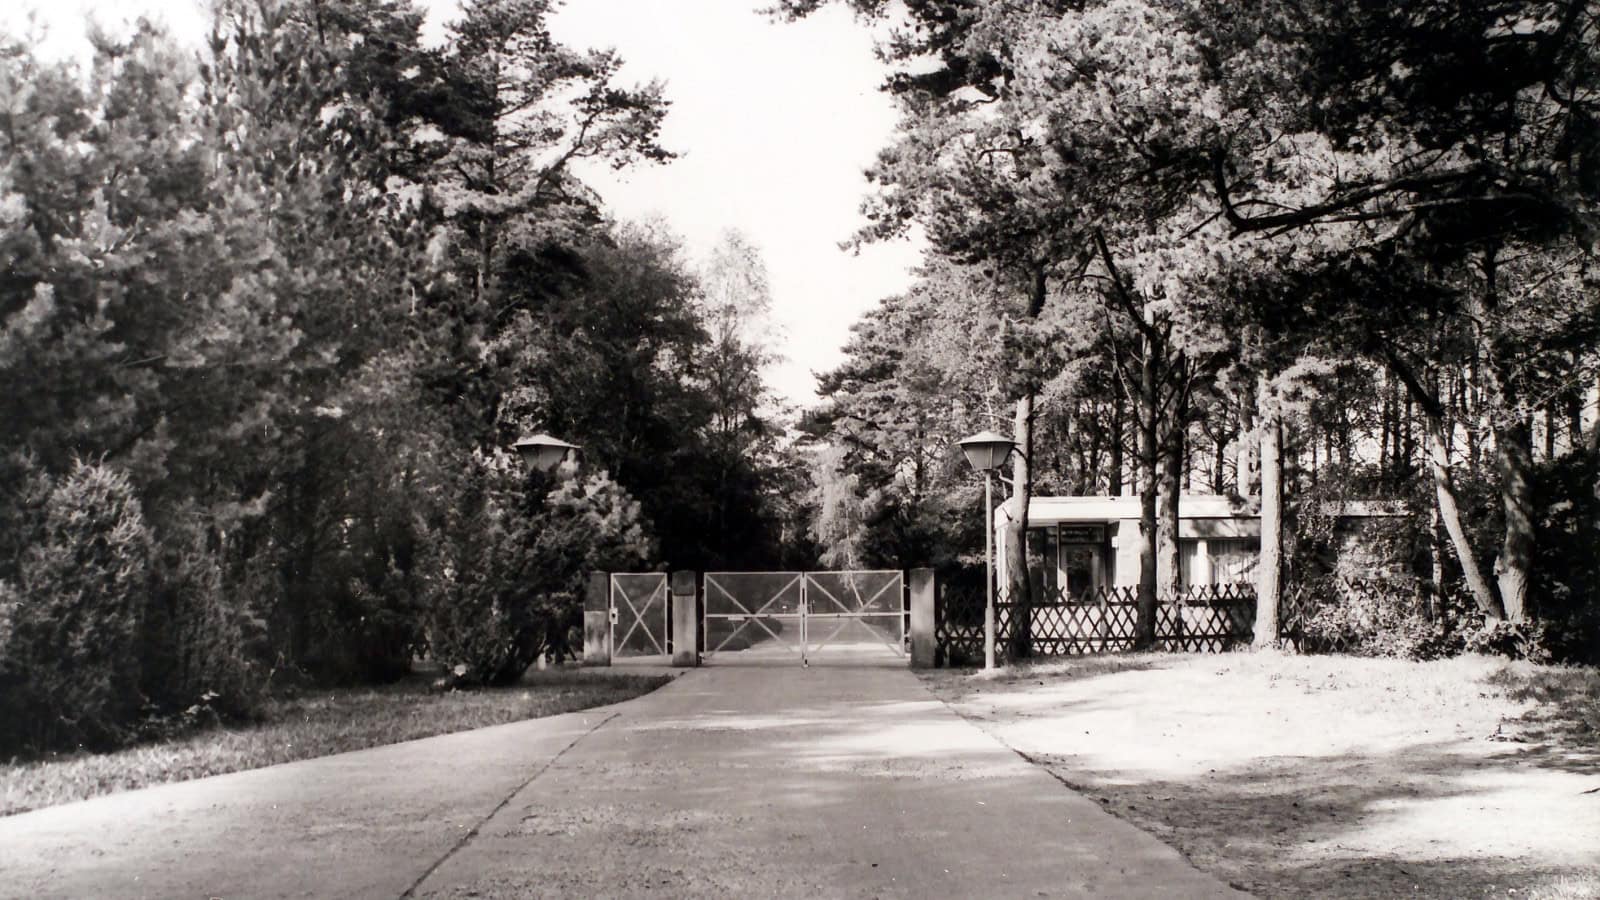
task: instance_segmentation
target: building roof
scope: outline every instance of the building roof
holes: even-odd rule
[[[1119,496],[1038,496],[1030,499],[1028,520],[1030,524],[1043,525],[1065,522],[1106,522],[1137,519],[1140,514],[1140,497],[1134,494]],[[1259,519],[1258,497],[1186,494],[1179,497],[1179,519]],[[1327,501],[1319,506],[1320,512],[1346,518],[1392,517],[1408,515],[1403,502],[1382,500]],[[997,515],[1003,515],[1003,507],[997,510]]]
[[[1035,524],[1048,524],[1058,522],[1088,522],[1136,519],[1140,516],[1140,499],[1138,495],[1118,496],[1057,497],[1045,496],[1031,498],[1029,506],[1029,522]],[[1259,502],[1254,498],[1232,497],[1212,495],[1179,495],[1179,518],[1257,518],[1259,514]]]

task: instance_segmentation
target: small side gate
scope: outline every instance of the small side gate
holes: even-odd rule
[[[821,657],[859,659],[904,659],[907,654],[907,608],[903,573],[896,570],[869,571],[797,572],[715,572],[704,575],[702,655],[708,660],[807,661]]]
[[[669,622],[668,577],[665,573],[640,573],[636,574],[612,574],[610,578],[610,605],[611,653],[613,657],[666,656],[669,652]]]

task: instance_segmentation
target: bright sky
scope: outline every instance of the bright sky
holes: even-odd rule
[[[615,48],[627,62],[624,80],[663,79],[673,105],[662,138],[681,158],[667,165],[615,173],[600,169],[584,173],[617,216],[627,219],[659,217],[684,237],[691,253],[702,260],[726,228],[740,229],[764,252],[785,361],[770,373],[775,389],[792,403],[815,402],[813,373],[837,365],[850,323],[882,297],[906,288],[919,253],[911,243],[872,246],[855,255],[837,248],[861,223],[857,205],[868,187],[861,173],[888,138],[895,120],[889,100],[876,90],[884,75],[865,30],[844,11],[833,7],[797,24],[776,23],[756,11],[771,0],[576,0],[560,11],[551,28],[572,46]],[[40,52],[56,57],[78,53],[87,16],[112,26],[143,13],[165,22],[177,37],[198,44],[207,22],[198,0],[25,0],[0,3],[0,27],[18,34],[31,7],[51,32]],[[423,0],[434,11],[429,30],[455,15],[455,0]]]

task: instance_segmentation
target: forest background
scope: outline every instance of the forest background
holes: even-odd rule
[[[418,10],[395,0],[228,0],[198,57],[146,25],[126,39],[99,38],[89,70],[41,62],[17,39],[0,47],[0,422],[0,717],[16,723],[0,752],[115,745],[196,704],[241,717],[278,684],[387,681],[429,655],[466,683],[506,683],[565,640],[589,569],[937,566],[958,578],[982,565],[981,488],[951,444],[986,426],[1018,437],[1008,518],[1019,529],[1032,494],[1141,493],[1142,624],[1178,577],[1175,500],[1182,488],[1263,497],[1262,635],[1272,641],[1283,595],[1313,596],[1353,651],[1427,656],[1470,647],[1576,660],[1600,647],[1597,355],[1594,202],[1600,175],[1595,3],[1385,4],[1160,2],[847,4],[865,19],[895,19],[886,51],[903,127],[877,163],[862,241],[923,229],[931,247],[917,285],[859,322],[840,369],[820,375],[822,405],[799,414],[777,404],[761,378],[776,349],[759,249],[736,233],[698,265],[661,226],[617,223],[571,170],[578,159],[624,166],[670,163],[658,133],[669,104],[660,84],[620,84],[615,55],[565,47],[549,35],[545,0],[469,1],[441,46],[423,46]],[[1389,536],[1403,562],[1355,600],[1340,591],[1322,499],[1404,499],[1413,513]],[[551,474],[524,470],[508,447],[533,430],[581,443],[584,463]],[[820,4],[791,0],[778,13],[803,16]]]

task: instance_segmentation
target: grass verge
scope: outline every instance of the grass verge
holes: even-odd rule
[[[35,761],[0,765],[0,817],[125,790],[262,767],[516,721],[560,714],[618,702],[646,693],[670,680],[669,676],[604,675],[574,671],[530,672],[521,684],[508,688],[445,692],[431,691],[428,678],[418,677],[385,687],[317,691],[268,703],[261,722],[242,727],[218,727],[160,743],[137,746],[110,753],[62,755]]]

